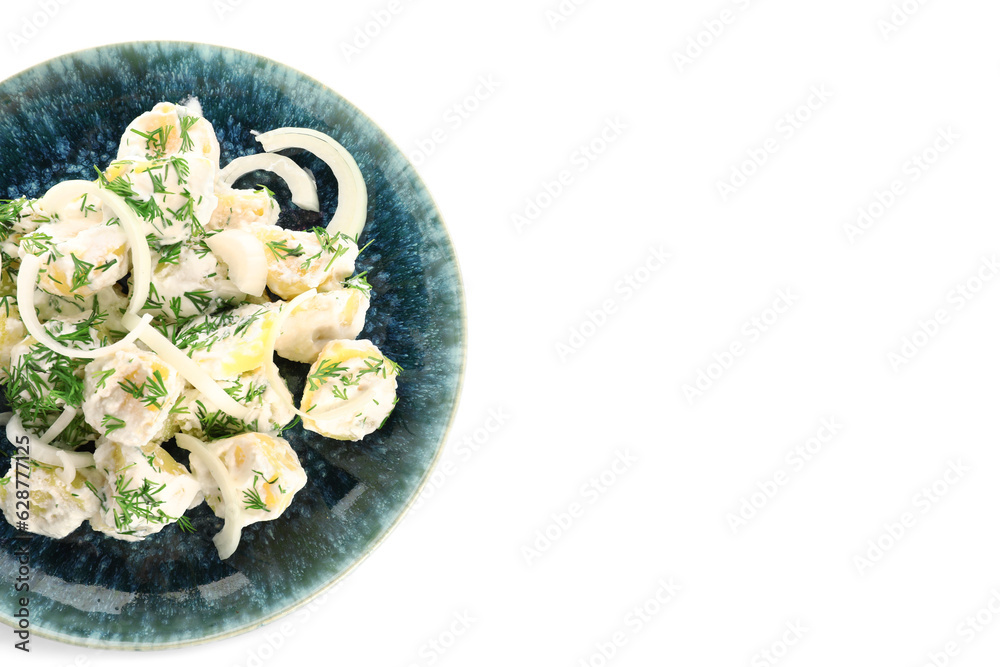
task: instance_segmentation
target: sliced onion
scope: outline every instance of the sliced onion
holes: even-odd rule
[[[288,318],[300,305],[317,295],[316,289],[311,289],[297,296],[280,308],[265,343],[264,357],[265,361],[265,373],[269,383],[274,389],[277,396],[282,404],[288,409],[301,416],[304,414],[296,406],[289,391],[282,378],[274,361],[274,347]]]
[[[28,436],[28,445],[31,459],[56,467],[55,474],[65,485],[70,486],[76,478],[78,464],[86,464],[81,467],[89,467],[94,465],[93,456],[85,453],[79,453],[63,450],[50,445],[51,441],[68,426],[77,413],[75,408],[67,406],[59,417],[40,438],[35,438],[23,428],[19,420],[11,427],[13,413],[5,413],[8,417],[8,429],[13,428],[23,432],[23,435],[14,434],[14,438]],[[12,437],[8,430],[8,440]]]
[[[239,290],[249,295],[261,296],[266,286],[268,268],[264,244],[254,235],[246,231],[235,229],[228,229],[205,239],[206,243],[215,255],[228,266],[229,277]]]
[[[230,162],[219,174],[217,182],[231,187],[239,178],[254,171],[268,171],[274,173],[284,180],[292,193],[292,202],[302,209],[310,211],[319,211],[319,201],[315,182],[307,171],[298,166],[294,161],[285,156],[277,154],[255,154],[238,158]]]
[[[312,152],[330,167],[338,183],[338,206],[327,228],[331,234],[339,232],[358,241],[366,221],[368,197],[364,179],[356,162],[349,152],[340,144],[328,136],[314,130],[303,128],[279,128],[260,135],[256,137],[266,151],[271,152],[292,148],[299,148]]]
[[[23,444],[24,440],[17,439],[28,437],[29,458],[33,460],[50,466],[59,467],[69,464],[77,468],[95,467],[93,454],[82,452],[76,452],[60,449],[49,444],[43,442],[23,428],[20,418],[15,415],[9,421],[6,428],[7,439],[13,443]]]
[[[224,525],[221,531],[213,537],[213,541],[217,548],[220,559],[225,560],[234,554],[240,541],[244,521],[240,499],[235,485],[228,471],[220,459],[212,454],[203,442],[189,435],[181,433],[176,435],[176,444],[198,458],[206,467],[220,488],[222,498],[225,503]]]
[[[136,317],[130,332],[121,340],[115,343],[90,350],[75,349],[58,342],[44,329],[38,319],[34,304],[34,288],[41,265],[40,257],[29,254],[22,259],[18,274],[16,298],[20,317],[30,335],[41,344],[59,354],[72,358],[95,359],[131,345],[136,338],[141,338],[152,316],[148,313],[141,318]]]
[[[138,338],[144,343],[166,363],[175,369],[189,383],[200,391],[219,408],[237,419],[244,420],[250,414],[250,409],[235,400],[205,371],[194,361],[154,328],[145,326]],[[131,328],[138,324],[139,319],[134,313],[126,313],[122,319],[124,326]]]
[[[68,452],[60,450],[56,455],[60,462],[60,467],[56,467],[55,474],[67,487],[72,485],[77,475],[77,470],[72,458],[68,456]]]
[[[40,438],[40,441],[46,444],[50,443],[64,430],[69,426],[78,413],[77,409],[71,406],[67,405],[59,417],[46,431]]]
[[[318,294],[314,288],[299,295],[290,301],[281,308],[275,320],[265,344],[264,356],[265,360],[265,372],[269,383],[273,388],[281,403],[288,409],[301,417],[310,419],[314,421],[323,421],[339,416],[346,408],[351,408],[358,403],[363,403],[374,397],[374,390],[370,387],[361,391],[352,398],[342,404],[321,413],[310,413],[300,410],[295,404],[292,396],[284,382],[274,361],[275,345],[287,320],[297,308]]]
[[[58,203],[70,203],[86,194],[96,198],[109,207],[119,220],[126,235],[132,255],[133,280],[127,312],[138,313],[147,301],[152,272],[152,262],[147,240],[143,232],[144,227],[133,210],[122,198],[110,191],[100,188],[97,183],[89,181],[74,180],[61,182],[49,190],[43,199],[51,197]]]

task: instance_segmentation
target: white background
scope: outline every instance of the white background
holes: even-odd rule
[[[33,36],[14,46],[45,2],[7,0],[0,35],[0,79],[60,53],[114,41],[179,38],[239,47],[282,61],[330,85],[370,115],[409,154],[433,146],[419,167],[452,233],[467,284],[470,358],[461,408],[429,497],[355,573],[311,611],[242,636],[202,647],[141,656],[142,664],[285,665],[864,665],[986,665],[997,656],[1000,564],[997,428],[1000,287],[991,263],[1000,251],[996,205],[999,5],[983,0],[949,2],[756,0],[677,2],[589,0],[567,17],[547,15],[560,1],[402,0],[384,28],[389,0],[314,4],[294,0],[107,4],[66,0]],[[9,637],[0,641],[3,664],[131,665],[136,655],[89,651],[35,639],[30,657],[13,651]],[[476,107],[462,119],[453,105]],[[355,43],[366,24],[375,36]],[[858,226],[859,207],[874,216]]]

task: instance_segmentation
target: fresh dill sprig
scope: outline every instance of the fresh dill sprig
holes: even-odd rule
[[[84,261],[78,258],[74,253],[69,253],[74,265],[70,290],[75,291],[79,289],[88,283],[91,271],[94,269],[95,265]]]
[[[95,164],[94,168],[97,173],[100,186],[127,200],[136,197],[137,194],[132,187],[131,182],[124,173],[113,179],[107,179],[106,172],[102,172]]]
[[[244,505],[246,510],[254,510],[270,512],[269,508],[262,498],[256,487],[260,477],[255,471],[253,486],[252,490],[244,490]]]
[[[331,256],[323,270],[328,271],[333,266],[334,262],[348,252],[349,247],[349,243],[341,243],[342,240],[353,243],[353,239],[339,232],[332,235],[324,228],[320,227],[315,227],[312,231],[316,237],[321,249],[320,252],[307,258],[302,265],[303,269],[308,270],[314,260],[322,258],[324,254]]]
[[[196,116],[186,116],[180,119],[181,152],[187,152],[194,149],[194,142],[190,136],[189,132],[193,125],[197,123],[200,118]]]
[[[118,386],[126,393],[141,401],[144,397],[144,390],[145,382],[141,385],[137,385],[132,379],[128,378],[122,381],[119,381]]]
[[[193,248],[195,253],[199,258],[203,258],[207,256],[211,251],[211,250],[204,238],[198,238],[194,243]]]
[[[210,413],[202,401],[196,400],[195,416],[206,438],[212,440],[230,437],[248,432],[257,431],[257,420],[247,423],[221,410],[217,410]]]
[[[347,371],[347,367],[340,364],[329,359],[322,359],[315,372],[311,373],[307,378],[310,390],[314,391],[332,379],[338,377]]]
[[[402,374],[402,367],[386,357],[376,357],[372,356],[364,360],[366,367],[358,372],[358,377],[371,373],[386,378],[389,371],[396,375]]]
[[[289,247],[286,238],[274,241],[270,241],[265,244],[277,260],[282,260],[288,257],[298,257],[305,254],[304,247],[300,244],[293,247]]]
[[[190,519],[185,516],[182,516],[177,519],[177,524],[182,532],[191,533],[195,533],[196,529],[191,522]]]
[[[213,299],[210,291],[206,289],[185,292],[183,296],[189,300],[199,311],[204,312],[210,307]]]
[[[181,222],[194,219],[194,209],[195,201],[189,190],[185,189],[182,194],[186,199],[185,203],[176,210],[171,209],[167,209],[170,214],[174,216],[177,221]]]
[[[166,488],[166,484],[156,485],[148,479],[144,479],[141,486],[137,489],[131,489],[132,478],[126,479],[124,475],[120,475],[116,478],[115,485],[114,499],[118,506],[114,513],[116,528],[119,532],[127,531],[136,518],[144,520],[150,523],[167,523],[174,519],[158,508],[166,502],[155,497]]]
[[[147,170],[153,189],[153,194],[167,194],[168,191],[164,183],[164,176],[157,175],[151,170]]]
[[[23,209],[27,203],[27,199],[20,199],[16,200],[0,200],[0,241],[5,241],[14,230],[14,225],[20,220]]]
[[[182,517],[172,517],[159,508],[167,502],[156,497],[167,487],[165,483],[157,485],[148,479],[144,479],[140,487],[136,489],[130,488],[133,480],[125,478],[122,472],[132,466],[117,471],[114,496],[117,507],[114,512],[116,529],[123,534],[130,534],[135,531],[130,528],[136,519],[155,524],[178,523],[181,530],[185,532],[194,532],[194,528],[189,519]]]
[[[103,272],[107,270],[116,264],[118,260],[115,258],[101,265],[94,268],[95,271],[99,272]]]
[[[164,304],[155,286],[155,283],[151,282],[149,286],[149,294],[146,302],[143,307],[145,309],[162,309]]]
[[[284,432],[289,430],[293,428],[301,422],[301,418],[299,415],[295,415],[293,419],[287,424],[277,429],[278,435],[282,435]]]
[[[178,265],[183,242],[179,241],[171,244],[166,244],[159,247],[158,252],[160,256],[157,263],[158,265],[165,264]]]
[[[33,343],[11,363],[7,370],[8,378],[3,390],[10,407],[21,419],[26,428],[43,433],[63,412],[67,405],[82,406],[85,390],[83,377],[87,360],[65,356],[50,349],[39,343]],[[61,342],[82,344],[82,348],[98,343],[87,321],[96,321],[104,315],[91,313],[91,317],[80,322],[55,324],[53,320],[44,325],[51,335]],[[75,447],[97,438],[96,432],[79,415],[56,439],[57,443]]]
[[[148,393],[140,398],[146,407],[154,407],[161,410],[163,406],[163,401],[169,393],[166,387],[165,382],[160,370],[156,369],[153,373],[152,377],[148,377],[143,386],[148,388]]]
[[[267,309],[262,307],[249,315],[240,319],[238,323],[233,330],[233,335],[242,337],[248,332],[255,322],[259,321],[263,317],[265,313],[269,312]]]
[[[174,168],[178,176],[178,183],[184,185],[187,181],[187,179],[190,174],[190,168],[188,162],[183,158],[176,156],[172,156],[167,163]],[[165,176],[166,174],[166,168],[165,170]]]
[[[372,287],[366,278],[368,271],[364,271],[346,280],[343,284],[344,287],[350,289],[356,289],[362,292],[365,296],[370,298],[372,290]]]
[[[164,125],[148,133],[132,128],[130,131],[146,140],[146,149],[154,151],[155,157],[163,157],[166,152],[170,134],[174,127],[170,125]]]
[[[261,479],[265,480],[267,479],[265,474],[259,470],[253,469],[252,472],[256,475],[260,476]],[[268,485],[272,485],[276,484],[280,476],[276,473],[273,480],[267,481],[264,482]]]
[[[176,403],[170,408],[169,413],[170,415],[179,414],[189,414],[189,409],[185,406],[183,404],[187,396],[181,395]]]
[[[92,375],[96,380],[95,386],[99,389],[104,388],[107,379],[116,372],[116,368],[110,368]]]
[[[156,219],[164,220],[163,212],[156,200],[155,196],[150,196],[147,200],[139,200],[135,198],[126,198],[127,203],[139,217],[146,221],[151,222]]]
[[[40,257],[48,252],[48,257],[45,261],[46,264],[50,264],[63,256],[57,249],[52,236],[42,231],[35,231],[23,236],[20,241],[21,247],[29,253]]]
[[[97,488],[93,484],[93,483],[88,480],[85,481],[85,485],[94,495],[99,501],[101,506],[102,511],[107,512],[106,502],[106,498],[104,494],[99,492]]]
[[[105,414],[102,419],[101,425],[105,428],[105,434],[110,433],[126,426],[125,421],[110,414]]]

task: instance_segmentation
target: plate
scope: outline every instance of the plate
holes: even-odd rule
[[[120,136],[131,119],[161,101],[179,102],[196,95],[219,137],[223,165],[242,155],[261,152],[251,133],[286,126],[310,127],[333,136],[355,156],[369,190],[368,220],[360,245],[371,242],[356,264],[373,286],[372,304],[363,334],[405,369],[399,381],[397,408],[383,429],[356,443],[335,442],[297,427],[286,433],[310,479],[281,519],[246,527],[239,550],[228,561],[220,561],[211,539],[222,525],[205,504],[188,513],[198,533],[184,534],[174,525],[139,543],[119,542],[83,527],[61,542],[38,536],[22,542],[8,523],[0,520],[0,622],[15,626],[17,549],[25,545],[30,553],[30,613],[32,634],[74,644],[117,649],[164,649],[209,641],[248,631],[290,612],[332,586],[384,539],[419,493],[441,449],[457,405],[465,357],[464,297],[456,257],[440,216],[425,187],[401,152],[368,117],[323,84],[290,68],[257,55],[221,47],[179,42],[139,42],[102,47],[55,58],[0,83],[0,198],[37,197],[62,180],[94,177],[94,164],[104,168],[115,156]],[[333,212],[337,188],[328,168],[310,155],[291,155],[316,174],[324,215],[297,210],[284,211],[279,224],[297,230],[325,224]],[[280,367],[293,392],[301,391],[307,366],[287,362]],[[289,193],[279,181],[248,174],[237,186],[267,185],[286,203]],[[10,465],[0,456],[0,474]]]

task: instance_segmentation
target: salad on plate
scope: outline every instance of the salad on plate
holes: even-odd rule
[[[295,423],[332,439],[358,441],[382,426],[393,411],[400,368],[368,340],[358,340],[373,293],[363,273],[354,273],[367,212],[367,190],[354,158],[330,136],[304,128],[280,128],[256,136],[265,152],[236,159],[220,170],[220,144],[195,99],[181,105],[163,102],[132,120],[122,136],[116,160],[94,173],[95,179],[59,182],[40,198],[0,201],[0,377],[11,411],[0,416],[14,454],[9,472],[0,481],[0,509],[8,522],[20,529],[60,540],[84,525],[118,540],[137,541],[166,529],[195,530],[184,514],[204,501],[224,523],[214,540],[222,560],[236,552],[244,526],[279,518],[308,480],[294,448],[281,435]],[[270,189],[234,189],[237,179],[258,169],[274,172],[287,183],[296,207],[319,211],[314,176],[278,151],[295,148],[312,152],[330,167],[338,185],[338,206],[328,226],[297,232],[277,225],[280,208]],[[298,406],[278,370],[273,355],[310,365]],[[176,459],[186,449],[188,465]]]

